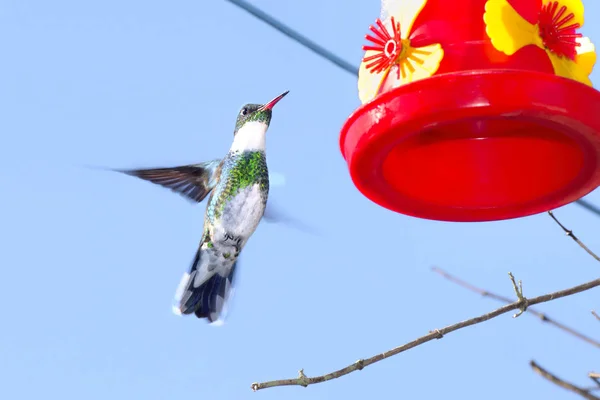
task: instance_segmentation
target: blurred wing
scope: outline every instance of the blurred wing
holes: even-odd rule
[[[221,160],[213,160],[207,162],[183,166],[168,168],[140,169],[128,170],[117,170],[120,172],[143,179],[171,190],[194,202],[201,202],[212,190],[216,186],[221,164]]]
[[[281,173],[275,172],[269,172],[269,180],[270,186],[284,186],[285,184],[285,175]]]
[[[293,218],[282,211],[275,205],[277,203],[273,201],[273,195],[271,194],[263,216],[263,220],[268,223],[284,224],[288,226],[305,232],[305,233],[316,234],[316,229],[315,229],[300,221]],[[282,187],[286,185],[285,175],[278,172],[269,172],[269,181],[271,187]]]
[[[263,220],[268,223],[279,223],[287,225],[291,227],[310,234],[316,234],[318,233],[316,229],[288,215],[282,211],[274,204],[272,200],[269,200],[266,207],[265,212],[263,216]]]

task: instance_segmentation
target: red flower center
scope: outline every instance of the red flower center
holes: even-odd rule
[[[391,17],[392,32],[390,34],[387,29],[383,24],[380,19],[375,20],[378,27],[370,26],[369,29],[377,36],[375,37],[366,34],[365,38],[376,45],[374,46],[363,46],[363,50],[367,51],[371,50],[376,52],[376,54],[363,58],[363,62],[370,62],[365,66],[372,73],[378,73],[392,66],[397,60],[402,50],[402,43],[400,35],[400,24],[395,22],[394,18]]]
[[[560,57],[565,56],[574,61],[577,54],[576,47],[581,45],[576,39],[583,36],[581,33],[577,33],[577,29],[580,28],[580,23],[570,23],[575,18],[573,13],[566,13],[568,9],[564,6],[559,7],[559,1],[554,1],[543,6],[539,14],[538,24],[540,37],[545,48],[554,53]]]

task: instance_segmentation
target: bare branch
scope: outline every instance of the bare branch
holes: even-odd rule
[[[591,312],[600,322],[600,315],[599,315],[594,311],[596,310],[592,310]]]
[[[530,365],[534,371],[546,379],[563,388],[571,391],[578,394],[586,399],[591,400],[600,400],[600,397],[595,396],[590,393],[586,390],[574,385],[559,378],[555,375],[551,373],[544,369],[532,360],[530,361]]]
[[[367,359],[361,359],[356,362],[336,371],[324,375],[313,377],[307,377],[302,370],[300,370],[299,377],[295,378],[271,381],[259,383],[253,383],[251,387],[253,391],[279,386],[306,386],[319,383],[338,378],[368,366],[375,363],[413,348],[435,339],[441,339],[445,335],[463,328],[473,325],[478,324],[514,310],[520,309],[527,305],[534,305],[550,301],[585,291],[595,287],[600,286],[600,278],[595,280],[567,289],[529,299],[524,298],[512,303],[506,305],[489,313],[447,326],[441,329],[437,329],[417,339],[395,348]]]
[[[432,271],[440,275],[446,279],[462,287],[486,297],[508,304],[513,302],[510,298],[493,293],[475,286],[459,278],[452,275],[439,267],[432,267]],[[600,349],[600,342],[593,339],[555,320],[547,315],[532,308],[527,308],[528,313],[537,317],[543,322],[547,323],[572,335]]]
[[[553,220],[559,225],[566,234],[566,235],[570,237],[583,249],[596,260],[600,262],[600,258],[575,236],[573,232],[565,227],[554,215],[552,211],[548,211],[548,213]]]

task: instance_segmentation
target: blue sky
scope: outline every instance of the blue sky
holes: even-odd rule
[[[600,369],[596,349],[527,315],[514,320],[509,314],[452,334],[338,380],[306,388],[277,388],[251,393],[251,382],[295,376],[300,367],[309,375],[322,374],[406,342],[433,330],[496,308],[497,304],[461,289],[429,271],[434,264],[483,287],[512,297],[507,271],[522,279],[527,297],[575,285],[597,277],[599,265],[561,232],[546,214],[502,222],[460,224],[422,220],[386,211],[363,197],[352,184],[338,146],[339,130],[347,116],[359,105],[355,79],[225,1],[66,1],[3,0],[0,9],[0,100],[1,162],[0,230],[4,245],[0,257],[0,308],[4,323],[0,335],[0,398],[149,399],[204,398],[219,399],[440,398],[486,399],[535,398],[569,399],[574,397],[530,372],[530,358],[568,380],[589,387],[587,372]],[[291,93],[277,106],[267,140],[269,169],[285,174],[287,186],[272,190],[271,199],[287,213],[319,229],[315,236],[282,225],[262,224],[243,251],[234,301],[226,326],[214,328],[194,318],[180,318],[171,313],[171,300],[182,273],[188,268],[199,239],[205,203],[195,207],[167,190],[130,177],[82,168],[86,164],[120,168],[178,165],[224,156],[230,145],[236,112],[244,102],[265,102],[286,89]],[[364,34],[379,13],[378,1],[302,1],[252,0],[257,5],[356,65],[360,62]],[[589,311],[600,308],[597,290],[543,305],[537,308],[589,335],[600,339],[600,326]],[[555,211],[589,246],[600,252],[599,219],[575,204]],[[600,4],[587,0],[585,33],[600,43],[600,30],[591,18],[600,15]],[[586,198],[600,205],[597,191]],[[598,69],[591,79],[600,82]]]

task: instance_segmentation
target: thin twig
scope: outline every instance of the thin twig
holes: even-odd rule
[[[559,225],[566,234],[566,235],[570,237],[583,249],[590,255],[595,259],[600,262],[600,257],[598,256],[576,237],[573,232],[565,227],[554,215],[552,211],[548,211],[548,213],[553,220]]]
[[[599,315],[594,311],[596,310],[592,310],[591,312],[596,318],[597,319],[600,321],[600,315]]]
[[[479,294],[484,297],[486,297],[508,304],[512,303],[514,301],[507,297],[496,294],[480,288],[452,275],[439,267],[432,267],[432,271],[440,275],[446,279],[466,289]],[[532,308],[528,308],[528,313],[537,317],[542,321],[562,330],[600,349],[600,342],[589,337],[555,320],[547,315]]]
[[[549,372],[540,366],[533,360],[529,362],[533,370],[541,376],[555,384],[563,388],[571,391],[578,394],[586,399],[591,400],[600,400],[600,397],[595,396],[590,393],[586,390],[574,385],[559,378],[555,375]]]
[[[524,307],[525,301],[519,300],[493,311],[443,328],[430,331],[430,333],[396,348],[390,350],[367,359],[361,359],[356,362],[336,371],[323,375],[312,377],[307,377],[302,370],[297,378],[284,379],[252,384],[251,388],[255,391],[267,388],[279,386],[306,386],[319,383],[338,378],[368,366],[375,363],[413,348],[435,339],[441,339],[445,335],[463,328],[473,325],[478,324],[514,310]],[[600,278],[571,288],[543,295],[530,299],[525,299],[528,305],[534,305],[550,301],[585,291],[595,287],[600,286]]]
[[[522,304],[519,312],[513,315],[513,318],[516,318],[523,314],[526,311],[528,307],[528,303],[527,299],[523,296],[522,282],[520,279],[518,282],[518,286],[513,275],[510,271],[508,274],[510,279],[513,286],[513,289],[518,299]]]
[[[590,389],[593,390],[599,390],[600,388],[600,373],[590,372],[588,375],[591,380],[593,380],[596,385],[595,389]]]

